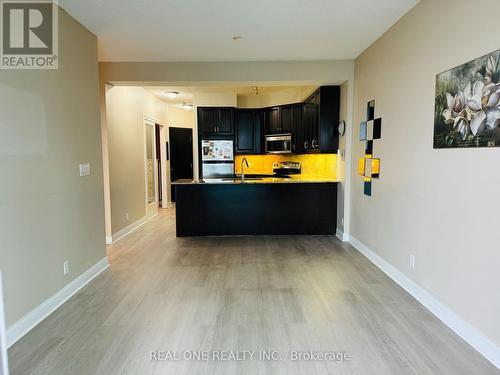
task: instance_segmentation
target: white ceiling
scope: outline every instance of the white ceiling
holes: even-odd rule
[[[177,0],[59,0],[60,5],[81,23],[98,36],[100,61],[247,61],[354,59],[416,4],[418,0]],[[233,41],[232,36],[244,36],[241,41]]]
[[[238,95],[249,96],[255,95],[255,91],[253,90],[253,86],[226,85],[224,86],[201,86],[197,87],[185,86],[145,86],[144,88],[168,103],[176,104],[189,103],[193,103],[194,94],[209,93],[230,93]],[[282,91],[297,89],[299,86],[274,86],[258,85],[258,95],[266,95]],[[169,91],[175,91],[180,93],[176,98],[172,99],[164,94]],[[309,88],[314,88],[311,86],[303,86]]]

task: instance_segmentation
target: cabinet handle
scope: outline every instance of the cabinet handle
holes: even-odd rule
[[[313,139],[312,142],[311,146],[313,149],[318,147],[317,141]]]
[[[304,144],[304,149],[307,150],[309,146],[309,145],[308,141],[305,141]]]

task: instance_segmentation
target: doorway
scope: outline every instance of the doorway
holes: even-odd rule
[[[156,150],[156,136],[155,132],[156,128],[156,124],[149,120],[145,120],[145,153],[146,197],[146,217],[150,218],[158,213],[158,205],[159,201],[158,186],[159,175],[158,170],[158,162]]]
[[[156,159],[157,163],[156,172],[158,177],[157,178],[158,205],[160,208],[162,205],[163,198],[163,194],[162,183],[163,183],[162,176],[162,170],[161,145],[162,145],[161,138],[161,125],[155,123],[155,137]]]
[[[170,153],[170,170],[171,182],[181,179],[193,179],[193,144],[192,129],[184,128],[169,127]],[[171,185],[171,198],[172,202],[175,202],[175,186]]]

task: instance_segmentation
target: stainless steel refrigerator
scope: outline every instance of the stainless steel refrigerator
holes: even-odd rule
[[[202,164],[202,179],[215,179],[233,177],[234,175],[234,157],[233,140],[201,140]]]

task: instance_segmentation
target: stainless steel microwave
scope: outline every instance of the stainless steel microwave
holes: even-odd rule
[[[280,134],[278,135],[265,135],[265,152],[271,154],[283,154],[292,153],[292,134]]]

